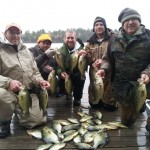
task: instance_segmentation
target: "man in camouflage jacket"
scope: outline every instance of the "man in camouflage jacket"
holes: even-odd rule
[[[143,81],[147,86],[147,98],[149,98],[149,94],[150,68],[150,30],[146,29],[144,25],[141,24],[141,17],[139,13],[135,10],[129,8],[125,8],[127,9],[122,10],[118,18],[119,22],[121,22],[122,26],[110,45],[108,50],[105,54],[103,58],[102,63],[101,70],[99,70],[97,74],[101,76],[105,76],[111,69],[112,71],[112,79],[114,90],[115,97],[119,103],[120,104],[121,120],[125,125],[131,125],[135,122],[137,118],[134,105],[131,97],[133,93],[134,88],[138,78],[142,79]],[[148,123],[146,127],[150,132],[150,125],[149,118],[147,119]]]

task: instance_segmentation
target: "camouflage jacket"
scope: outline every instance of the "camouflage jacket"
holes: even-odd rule
[[[97,37],[95,33],[94,33],[87,42],[87,46],[86,44],[85,49],[87,51],[88,55],[87,54],[89,61],[90,65],[92,63],[96,61],[94,60],[101,59],[104,53],[107,49],[110,37],[110,35],[107,31],[106,34],[104,38],[100,43],[97,39]]]
[[[103,62],[101,66],[101,68],[105,69],[107,73],[108,72],[109,72],[111,68],[112,71],[112,79],[117,100],[122,102],[125,104],[129,104],[130,102],[130,97],[132,94],[134,87],[134,86],[141,74],[147,74],[150,78],[150,30],[146,29],[142,24],[140,27],[130,40],[127,40],[122,28],[120,29],[118,33],[112,41],[112,42],[108,47],[108,51],[103,56]]]
[[[37,67],[36,62],[34,59],[34,58],[30,51],[22,44],[21,44],[17,47],[18,46],[8,44],[4,44],[2,43],[0,47],[0,88],[6,88],[6,90],[9,86],[9,82],[12,80],[17,80],[19,81],[29,89],[31,89],[33,86],[38,85],[38,81],[43,79]]]

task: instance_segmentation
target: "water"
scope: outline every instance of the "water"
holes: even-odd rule
[[[63,44],[64,43],[52,43],[51,48],[60,48]],[[35,46],[37,44],[35,43],[24,43],[24,45],[25,45],[29,48]]]

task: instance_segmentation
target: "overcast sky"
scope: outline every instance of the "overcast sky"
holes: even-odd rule
[[[0,17],[0,32],[4,31],[6,24],[13,22],[20,24],[22,28],[23,32],[28,30],[31,31],[36,31],[41,29],[45,29],[45,31],[52,31],[62,29],[60,30],[65,30],[68,28],[78,28],[91,29],[93,25],[93,22],[96,16],[100,16],[105,18],[108,27],[112,29],[118,29],[121,25],[118,21],[118,16],[121,10],[128,7],[135,9],[141,14],[142,22],[146,27],[150,29],[150,15],[149,0],[1,0]]]

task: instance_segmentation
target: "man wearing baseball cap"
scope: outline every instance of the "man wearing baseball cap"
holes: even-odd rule
[[[17,114],[19,121],[20,124],[25,127],[30,129],[41,124],[46,123],[47,119],[47,117],[43,115],[43,111],[40,110],[39,105],[39,101],[34,91],[36,87],[41,88],[39,87],[49,88],[50,84],[42,78],[42,77],[38,69],[35,61],[31,53],[22,42],[21,37],[22,30],[21,30],[20,26],[14,23],[7,25],[4,34],[4,39],[5,40],[1,41],[0,50],[0,96],[0,138],[4,138],[8,136],[10,133],[10,125],[13,113],[15,112]],[[26,116],[24,116],[19,104],[18,103],[18,97],[17,95],[22,88],[22,86],[25,86],[28,91],[30,91],[30,95],[32,100],[32,107],[30,110],[30,115]]]

